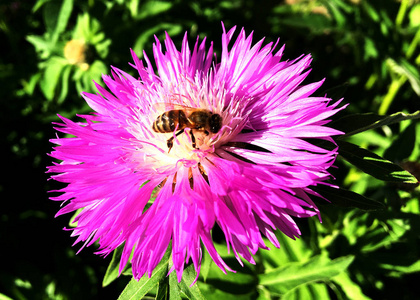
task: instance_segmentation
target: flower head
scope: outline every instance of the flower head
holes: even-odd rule
[[[216,59],[212,45],[206,50],[205,40],[197,40],[191,51],[185,34],[180,52],[167,34],[164,45],[156,38],[153,51],[157,74],[145,53],[143,62],[132,52],[138,79],[112,66],[112,76],[102,76],[108,90],[96,83],[99,94],[82,93],[95,114],[79,116],[86,120],[78,124],[63,117],[56,130],[74,137],[52,139],[57,146],[50,156],[62,161],[48,168],[54,179],[68,184],[54,200],[68,202],[57,215],[82,209],[75,219],[77,225],[72,232],[79,242],[89,245],[99,241],[99,253],[106,255],[124,243],[120,271],[125,266],[131,256],[133,274],[136,280],[146,273],[150,275],[163,256],[171,240],[173,266],[180,281],[186,261],[192,260],[198,275],[202,256],[202,244],[213,260],[223,271],[230,270],[214,247],[211,232],[216,224],[223,231],[228,248],[232,250],[240,263],[242,258],[253,263],[253,256],[259,248],[268,249],[263,239],[264,235],[274,246],[280,247],[273,231],[278,229],[291,238],[299,237],[300,232],[293,218],[310,217],[320,213],[308,195],[315,194],[311,187],[324,182],[330,176],[327,170],[333,163],[337,154],[336,150],[326,150],[309,143],[311,138],[333,141],[331,136],[341,133],[325,125],[329,117],[336,113],[338,104],[325,97],[309,97],[323,82],[301,85],[309,72],[310,54],[291,61],[281,61],[284,46],[275,51],[278,43],[263,45],[263,39],[252,46],[252,33],[247,36],[243,29],[233,41],[234,28],[226,32],[223,27],[221,57]]]

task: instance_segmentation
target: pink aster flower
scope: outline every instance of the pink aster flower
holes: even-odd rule
[[[263,45],[263,39],[252,46],[252,32],[248,37],[242,29],[235,41],[231,40],[236,28],[226,32],[223,27],[221,56],[216,60],[212,45],[206,50],[205,40],[196,42],[191,51],[185,34],[180,52],[167,34],[164,47],[157,38],[153,50],[157,73],[145,53],[143,63],[133,52],[134,66],[140,76],[134,77],[112,66],[112,76],[102,76],[108,89],[96,84],[99,94],[82,93],[95,114],[79,116],[86,121],[77,123],[63,117],[56,130],[74,137],[51,139],[57,146],[50,156],[61,161],[48,168],[54,179],[67,184],[53,200],[67,202],[57,215],[68,213],[81,209],[75,220],[77,226],[72,229],[72,236],[78,236],[75,243],[84,242],[84,246],[99,242],[99,254],[107,255],[124,243],[120,272],[131,257],[133,276],[138,279],[146,273],[150,276],[172,240],[173,267],[180,281],[185,264],[191,260],[198,275],[204,248],[222,271],[230,270],[214,247],[211,232],[216,223],[224,233],[228,249],[232,250],[239,262],[244,259],[254,264],[253,256],[259,248],[268,249],[262,237],[266,237],[274,246],[280,247],[273,231],[278,229],[291,238],[299,237],[300,232],[293,218],[310,217],[320,213],[309,196],[316,194],[311,188],[331,177],[327,170],[334,161],[338,151],[321,149],[307,141],[313,138],[332,141],[331,136],[341,132],[325,126],[327,119],[338,111],[337,104],[325,97],[309,97],[322,85],[323,81],[302,85],[309,72],[310,54],[291,61],[281,61],[284,46],[275,51],[278,43]]]

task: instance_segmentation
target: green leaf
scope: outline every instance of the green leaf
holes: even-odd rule
[[[348,299],[368,300],[372,299],[364,295],[360,286],[353,282],[350,277],[346,272],[343,272],[338,275],[332,278],[332,282],[333,281],[340,286],[343,291],[346,295]]]
[[[132,17],[134,18],[138,13],[138,12],[140,5],[140,0],[132,0],[127,3],[127,7],[130,11]]]
[[[33,75],[32,75],[29,80],[28,82],[24,82],[24,90],[28,95],[32,96],[35,90],[35,88],[39,82],[41,78],[42,73],[37,73]]]
[[[207,251],[203,251],[203,256],[201,264],[200,274],[203,278],[204,283],[205,282],[208,276],[210,269],[211,266],[213,262],[212,258],[210,256]]]
[[[320,33],[323,31],[331,28],[331,20],[324,15],[314,14],[308,14],[298,15],[294,14],[296,15],[291,15],[285,16],[281,19],[281,23],[287,26],[294,27],[297,29],[304,29],[309,31],[315,34]]]
[[[392,243],[397,243],[401,242],[401,237],[405,236],[410,233],[412,229],[411,224],[407,220],[403,219],[388,219],[387,221],[382,223],[374,229],[367,232],[359,237],[357,243],[362,252],[372,252],[384,247],[389,248]],[[396,264],[396,259],[394,259],[394,260]]]
[[[169,282],[169,277],[167,276],[163,276],[165,277],[162,277],[158,284],[158,288],[157,293],[155,299],[158,300],[163,300],[170,299],[169,288],[170,287]]]
[[[364,1],[361,3],[364,10],[367,14],[374,22],[378,22],[380,21],[380,17],[378,13],[372,5],[365,1]]]
[[[162,278],[166,276],[169,270],[169,263],[171,259],[171,247],[168,247],[167,251],[160,262],[153,271],[152,275],[149,279],[146,273],[139,281],[138,281],[133,278],[131,280],[127,285],[121,294],[118,299],[121,300],[128,300],[141,299],[153,288],[160,282],[161,282]]]
[[[349,86],[349,83],[344,83],[325,90],[317,91],[312,95],[315,97],[324,97],[326,94],[329,98],[334,99],[342,99],[345,94]]]
[[[196,275],[193,264],[191,264],[183,270],[183,275],[181,280],[182,281],[178,283],[176,272],[174,271],[168,276],[163,277],[159,282],[158,293],[157,291],[156,299],[167,299],[176,300],[181,299],[181,294],[183,294],[189,299],[204,300],[205,298],[202,294],[197,284],[190,286],[195,279]],[[168,268],[171,269],[172,265],[171,261]]]
[[[165,12],[172,8],[173,4],[169,0],[168,2],[164,1],[149,1],[151,2],[147,2],[141,3],[140,7],[140,11],[137,15],[137,11],[131,10],[133,17],[137,20],[139,20],[147,18],[151,18],[157,15]]]
[[[109,264],[104,277],[103,279],[102,286],[105,287],[114,281],[119,275],[119,267],[122,254],[124,247],[124,245],[120,245],[117,249],[114,250],[112,258],[110,264]]]
[[[343,117],[336,121],[330,123],[329,125],[334,128],[345,132],[345,134],[337,138],[342,139],[345,137],[353,135],[367,130],[376,129],[386,125],[389,125],[400,122],[404,120],[420,119],[420,110],[411,114],[407,114],[402,112],[395,113],[391,115],[387,116],[382,116],[371,113],[361,114],[355,114]]]
[[[416,67],[412,65],[407,61],[403,59],[402,58],[400,62],[397,62],[391,58],[387,58],[386,63],[387,67],[393,72],[408,79],[412,88],[417,95],[420,96],[420,76],[418,71]]]
[[[211,264],[209,273],[206,282],[201,281],[202,278],[196,283],[206,299],[213,300],[241,300],[256,299],[258,292],[256,290],[260,288],[256,274],[255,266],[247,262],[242,266],[239,264],[232,251],[228,252],[226,244],[222,243],[223,244],[213,243],[217,251],[229,267],[237,271],[234,273],[229,272],[226,274],[214,263]],[[190,285],[195,272],[193,271],[191,278],[186,280],[186,285]],[[260,265],[261,268],[264,267]]]
[[[375,45],[375,41],[367,36],[365,36],[364,39],[365,43],[364,44],[364,61],[367,61],[372,58],[373,59],[374,59],[378,58],[379,54],[379,52],[377,48],[377,45]]]
[[[146,44],[150,43],[150,41],[155,33],[157,36],[159,32],[167,31],[169,33],[167,34],[175,35],[182,31],[182,26],[178,25],[179,24],[165,23],[162,22],[150,28],[145,29],[141,33],[137,38],[132,48],[134,52],[139,54],[139,58],[143,55],[143,51],[146,45]]]
[[[329,12],[330,12],[334,19],[337,23],[338,27],[341,27],[345,25],[346,21],[345,10],[346,10],[348,11],[348,7],[347,10],[346,7],[339,7],[335,1],[325,1],[323,4],[327,7]],[[345,5],[345,3],[342,3],[342,5]],[[334,98],[332,99],[337,99],[335,98]]]
[[[408,266],[400,266],[392,264],[393,265],[387,264],[382,265],[383,268],[390,270],[389,276],[396,277],[400,277],[404,274],[416,273],[420,272],[420,260],[419,260]]]
[[[73,228],[77,227],[77,221],[75,222],[76,217],[80,214],[79,213],[83,211],[83,208],[80,208],[76,210],[76,213],[75,211],[69,221],[69,227]]]
[[[194,281],[197,275],[195,271],[194,266],[195,265],[191,264],[186,268],[184,270],[183,275],[180,283],[179,284],[180,289],[182,293],[186,295],[188,299],[199,300],[204,300],[205,298],[202,294],[197,284],[191,285]]]
[[[311,299],[319,299],[326,300],[331,299],[329,295],[328,290],[326,284],[322,283],[311,283],[313,284],[308,284],[302,285],[296,288],[289,291],[280,298],[283,300],[290,300]]]
[[[36,51],[41,51],[45,50],[49,48],[48,42],[43,38],[45,37],[34,35],[30,35],[26,36],[26,39],[35,47]]]
[[[280,248],[273,247],[268,251],[262,250],[259,254],[261,255],[262,263],[266,271],[269,271],[277,268],[289,262],[295,262],[300,261],[307,260],[314,255],[313,250],[309,247],[304,239],[296,238],[298,239],[292,239],[288,237],[279,230],[276,230],[275,233],[277,239],[281,246]]]
[[[71,65],[66,65],[64,68],[62,78],[62,82],[60,92],[60,94],[57,101],[59,102],[57,103],[62,103],[67,96],[68,92],[69,78],[72,67]]]
[[[361,148],[358,146],[351,143],[339,140],[337,143],[339,147],[339,154],[346,160],[364,172],[380,180],[392,182],[417,183],[417,179],[411,174],[392,162],[383,158],[368,150]]]
[[[384,204],[363,196],[357,193],[341,188],[339,189],[328,186],[322,185],[318,185],[318,186],[311,188],[320,194],[330,201],[334,205],[345,207],[362,209],[363,210],[376,210],[384,208]]]
[[[379,115],[372,113],[365,113],[361,114],[352,114],[333,121],[327,125],[333,128],[344,132],[346,137],[358,133],[371,129],[370,126],[383,119],[383,117]]]
[[[73,0],[63,0],[59,15],[58,15],[56,28],[54,34],[58,36],[65,30],[72,11],[73,9]]]
[[[52,0],[38,0],[34,5],[32,9],[32,13],[36,13],[36,11],[40,8],[46,3]]]
[[[410,9],[409,15],[410,27],[414,28],[418,26],[420,26],[420,4],[415,4],[414,6],[413,4],[411,11]]]
[[[177,280],[177,277],[175,272],[172,272],[169,276],[169,291],[170,299],[173,300],[181,300],[181,293],[179,284]]]
[[[364,236],[359,237],[357,245],[361,248],[361,252],[372,252],[376,251],[381,248],[385,247],[389,247],[392,242],[398,242],[398,237],[395,237],[387,232],[382,228],[379,227],[374,230],[367,232]]]
[[[12,300],[14,299],[7,296],[4,294],[0,293],[0,300]]]
[[[391,161],[402,161],[405,159],[409,158],[415,146],[416,142],[416,124],[413,122],[400,134],[397,137],[392,143],[390,147],[388,147],[384,153],[383,157]]]
[[[57,57],[53,57],[48,60],[46,69],[45,70],[44,75],[40,83],[40,87],[46,98],[51,101],[55,95],[55,90],[61,76],[61,73],[66,65],[68,61],[63,58]]]
[[[58,8],[59,2],[50,2],[45,5],[44,14],[45,19],[48,31],[52,33],[51,38],[52,42],[55,44],[59,37],[61,33],[63,33],[66,28],[69,19],[73,8],[73,0],[63,0],[60,8],[59,6]]]
[[[339,274],[346,269],[351,264],[354,259],[354,256],[348,256],[342,257],[332,260],[324,256],[318,255],[306,262],[294,263],[290,263],[265,274],[261,274],[258,276],[260,280],[260,284],[264,285],[278,293],[283,294],[301,285],[313,282],[327,280]]]
[[[262,300],[270,300],[272,299],[271,292],[265,287],[261,285],[260,284],[257,288],[258,292],[258,298],[255,299]]]
[[[73,8],[73,0],[65,0],[61,1],[51,1],[44,4],[43,15],[46,28],[48,33],[51,38],[51,41],[54,45],[57,41],[59,36],[65,29]]]
[[[31,43],[35,48],[36,52],[38,52],[40,56],[41,59],[47,59],[50,55],[54,48],[50,41],[45,40],[45,38],[40,36],[33,35],[29,35],[27,36],[26,37],[27,41]]]

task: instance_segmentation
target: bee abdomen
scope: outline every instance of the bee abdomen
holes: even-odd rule
[[[170,120],[168,119],[167,112],[157,117],[156,121],[153,124],[153,129],[155,132],[164,133],[169,132],[171,131]]]
[[[153,127],[152,127],[155,132],[165,133],[174,131],[176,127],[177,124],[179,124],[180,129],[184,128],[185,124],[187,121],[186,117],[184,112],[180,110],[172,110],[164,113],[157,117],[156,121],[153,123]]]
[[[160,125],[160,115],[154,122],[152,128],[155,132],[161,132],[159,127],[161,126],[158,126],[158,122]]]

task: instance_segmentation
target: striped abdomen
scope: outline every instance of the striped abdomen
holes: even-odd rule
[[[178,124],[178,130],[184,129],[188,124],[188,120],[183,110],[170,110],[158,116],[154,123],[153,124],[153,129],[155,132],[164,133],[173,132]]]

